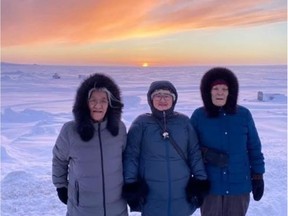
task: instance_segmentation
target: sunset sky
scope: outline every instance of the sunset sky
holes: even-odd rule
[[[222,65],[287,64],[287,0],[138,0],[1,0],[1,62],[36,64],[79,65],[117,65],[140,66],[160,66],[201,65],[213,64]]]

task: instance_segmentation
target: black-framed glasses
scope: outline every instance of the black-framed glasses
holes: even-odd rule
[[[174,97],[170,94],[166,93],[158,93],[154,95],[153,96],[153,100],[156,100],[161,101],[159,100],[164,99],[166,101],[172,100],[173,98]]]

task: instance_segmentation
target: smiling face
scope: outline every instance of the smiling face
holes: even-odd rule
[[[212,103],[216,106],[221,107],[225,105],[226,103],[229,92],[228,86],[224,84],[217,84],[219,85],[214,85],[211,90],[211,95]]]
[[[103,91],[100,91],[94,90],[88,100],[88,106],[90,111],[90,115],[92,119],[96,122],[100,122],[103,121],[104,118],[108,108],[109,103],[108,100],[107,93]]]
[[[155,108],[160,111],[164,111],[170,109],[172,107],[173,103],[173,97],[170,91],[168,90],[161,90],[154,94],[152,94],[152,103]]]

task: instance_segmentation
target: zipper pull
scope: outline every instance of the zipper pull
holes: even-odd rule
[[[167,130],[166,123],[166,113],[167,112],[163,111],[163,116],[164,130],[162,134],[163,138],[165,139],[169,139],[169,134]]]

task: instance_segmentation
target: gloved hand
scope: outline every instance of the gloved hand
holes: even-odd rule
[[[68,189],[65,187],[61,187],[63,188],[58,188],[56,189],[57,191],[58,196],[62,203],[67,204],[68,198]]]
[[[252,190],[253,198],[255,201],[259,201],[262,197],[264,192],[264,184],[263,175],[261,174],[252,174]]]
[[[207,180],[200,180],[193,177],[190,177],[190,178],[186,187],[186,197],[188,202],[193,203],[194,203],[197,208],[201,206],[204,200],[205,196],[209,193],[210,187],[210,182]]]
[[[141,180],[143,181],[139,181],[131,183],[124,184],[122,191],[122,196],[127,202],[130,208],[131,213],[133,211],[141,212],[142,206],[145,202],[146,197],[148,192],[148,187],[145,181]]]

